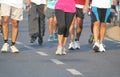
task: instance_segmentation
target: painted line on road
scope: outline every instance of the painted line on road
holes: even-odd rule
[[[64,64],[64,63],[56,59],[49,59],[54,63],[60,65]]]
[[[73,75],[78,75],[85,76],[83,74],[75,69],[65,69],[68,71]]]
[[[115,42],[120,44],[120,42],[117,42],[111,39],[107,38],[104,39]]]
[[[24,43],[17,41],[16,41],[17,42],[15,43],[20,45]]]
[[[49,55],[43,52],[35,52],[38,54],[43,56],[47,56]]]
[[[23,46],[29,49],[35,49],[29,46],[25,45]]]
[[[35,49],[31,47],[23,44],[22,42],[16,41],[16,44],[21,45],[25,45],[23,46],[29,49]],[[11,40],[11,38],[7,38],[10,40]]]

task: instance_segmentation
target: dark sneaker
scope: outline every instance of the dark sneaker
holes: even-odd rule
[[[43,38],[41,36],[38,40],[38,44],[41,45],[42,45],[43,41]]]
[[[34,43],[36,41],[37,37],[31,37],[30,42],[30,43]]]
[[[88,40],[88,43],[91,44],[93,43],[93,40],[94,38],[92,34]]]

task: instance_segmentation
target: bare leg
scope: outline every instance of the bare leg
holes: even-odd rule
[[[8,30],[9,26],[8,28],[9,20],[9,16],[3,16],[2,19],[2,26],[3,38],[4,40],[8,40]]]
[[[12,20],[12,36],[11,34],[12,38],[12,42],[14,42],[15,44],[18,34],[18,27],[19,21],[15,20]]]

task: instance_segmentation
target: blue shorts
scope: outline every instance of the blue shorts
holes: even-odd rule
[[[110,8],[102,8],[92,7],[91,21],[92,22],[98,21],[103,22],[108,22],[108,19],[110,15]]]

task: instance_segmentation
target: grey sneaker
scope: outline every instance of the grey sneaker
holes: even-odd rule
[[[79,41],[75,41],[75,49],[80,49],[80,46]]]
[[[14,53],[19,53],[19,51],[14,45],[10,47],[11,52]]]
[[[68,54],[65,52],[68,51],[64,48],[63,47],[62,54],[64,55]]]
[[[56,55],[62,55],[62,52],[63,48],[59,46],[58,47],[56,51]]]
[[[75,45],[74,42],[71,42],[69,45],[68,49],[70,50],[74,50],[75,49]]]
[[[4,53],[8,51],[9,49],[9,44],[8,43],[4,43],[1,49],[1,52]]]

